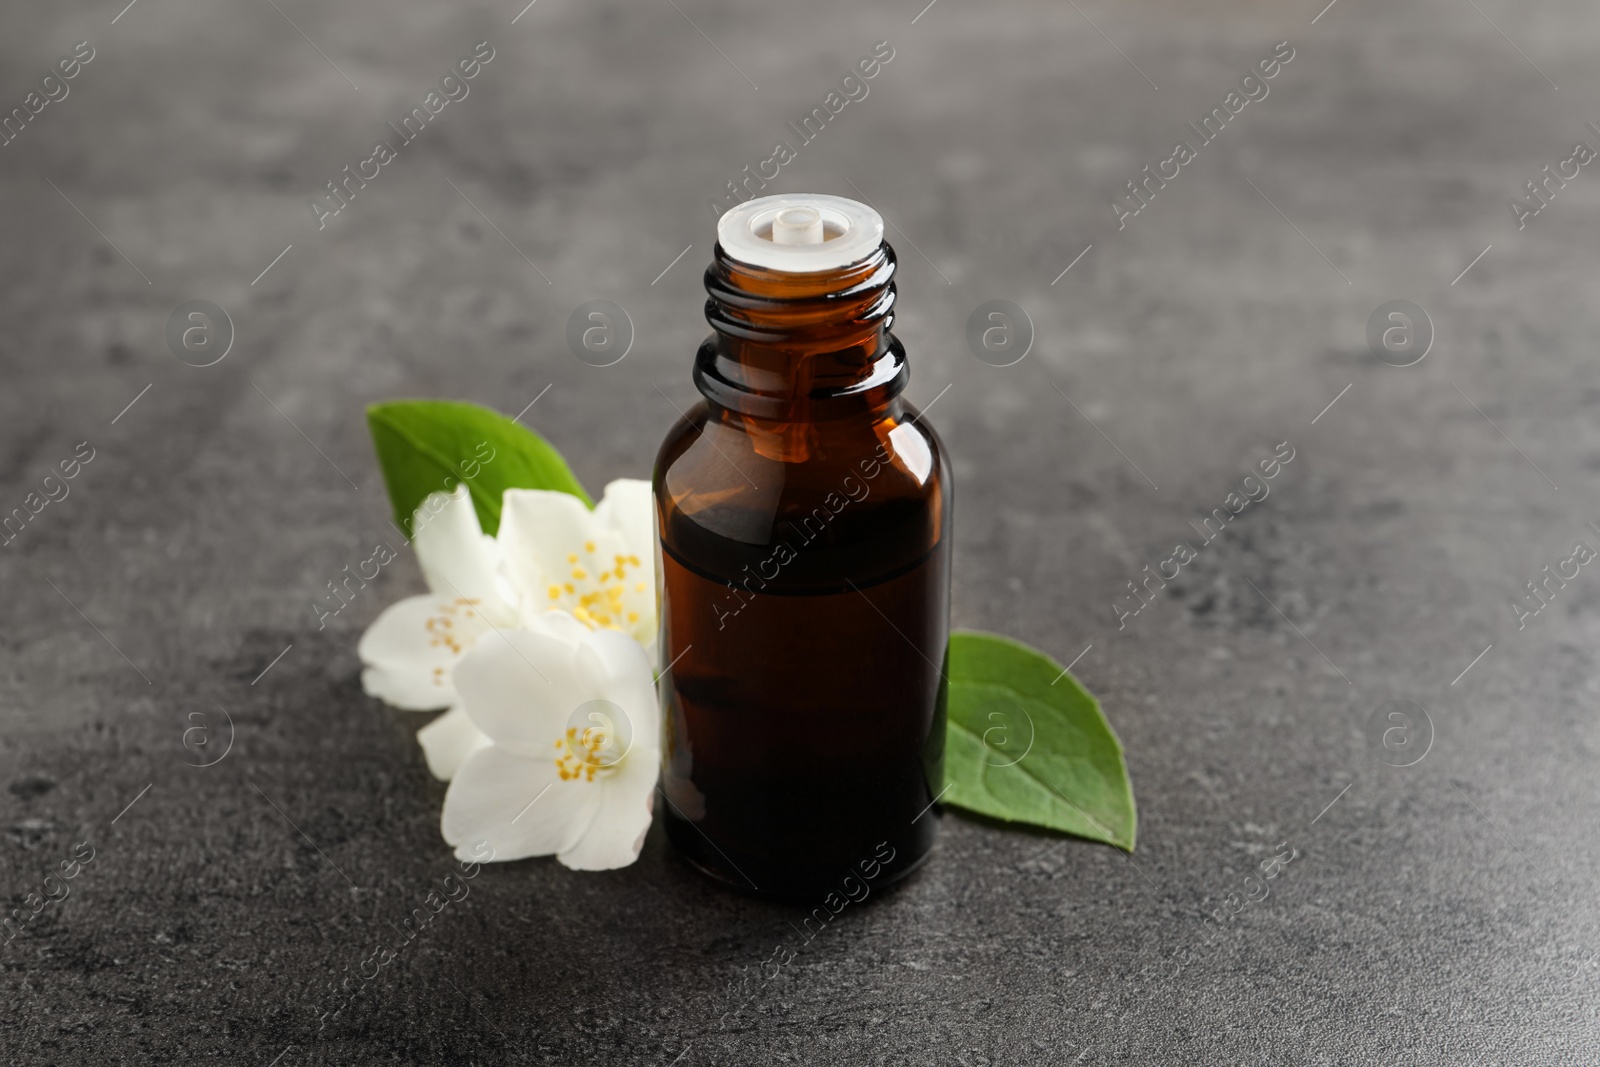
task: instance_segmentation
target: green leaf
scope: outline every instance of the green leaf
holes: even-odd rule
[[[543,489],[572,493],[592,508],[590,499],[559,453],[540,436],[490,409],[464,402],[429,400],[403,400],[370,405],[367,410],[368,423],[396,520],[408,532],[416,509],[431,492],[449,492],[458,481],[468,487],[483,531],[493,536],[498,529],[503,491],[508,488]]]
[[[1095,699],[1048,656],[1007,638],[978,632],[953,633],[949,648],[949,690],[944,802],[1002,820],[1025,822],[1112,844],[1131,852],[1135,844],[1136,810],[1121,747]]]

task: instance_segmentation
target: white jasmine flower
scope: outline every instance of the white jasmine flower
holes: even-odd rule
[[[564,610],[589,627],[624,632],[649,649],[657,630],[655,595],[655,517],[649,481],[622,478],[607,485],[602,499],[592,511],[571,494],[553,491],[509,489],[504,494],[499,540],[504,559],[504,573],[519,595],[525,611]]]
[[[436,731],[435,748],[461,754],[445,799],[441,822],[443,837],[465,859],[475,842],[488,842],[497,861],[554,854],[564,866],[582,871],[624,867],[636,859],[649,826],[659,762],[659,715],[649,659],[637,641],[612,628],[591,628],[564,611],[523,618],[522,627],[479,641],[454,667],[460,706],[423,731]],[[453,716],[460,721],[440,729]]]
[[[624,478],[610,483],[593,512],[570,493],[538,490],[506,490],[498,539],[482,534],[466,488],[431,495],[416,512],[414,544],[430,593],[393,604],[371,625],[359,644],[364,691],[404,710],[449,710],[417,733],[432,774],[448,781],[468,755],[490,743],[459,703],[452,675],[456,663],[491,629],[515,629],[524,613],[565,612],[589,629],[619,631],[642,644],[653,662],[656,629],[654,515],[650,482]]]
[[[413,544],[430,593],[403,599],[385,610],[367,629],[356,650],[363,664],[362,683],[366,693],[404,710],[426,711],[449,707],[456,699],[450,672],[458,658],[492,627],[514,625],[518,617],[513,593],[498,574],[500,552],[495,539],[482,533],[466,486],[458,485],[452,494],[434,493],[417,509],[413,530]]]

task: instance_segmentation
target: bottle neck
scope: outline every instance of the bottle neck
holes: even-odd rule
[[[860,415],[884,409],[904,388],[909,375],[903,350],[892,334],[896,260],[892,248],[885,242],[866,258],[836,270],[799,274],[771,270],[731,259],[719,243],[703,279],[707,290],[706,317],[715,332],[699,350],[694,371],[695,384],[711,403],[760,422],[806,423]]]

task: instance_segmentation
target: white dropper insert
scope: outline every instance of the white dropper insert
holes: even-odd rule
[[[824,228],[821,214],[812,206],[782,208],[774,217],[772,224],[772,239],[777,245],[814,245],[824,243]]]
[[[791,273],[810,273],[837,269],[866,258],[879,248],[883,239],[883,220],[873,208],[850,199],[822,194],[792,194],[757,198],[727,211],[718,222],[718,241],[729,257],[748,265]]]

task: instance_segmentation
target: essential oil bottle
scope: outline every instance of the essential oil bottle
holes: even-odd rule
[[[660,546],[664,817],[670,840],[699,869],[735,887],[788,898],[820,899],[849,877],[881,887],[917,867],[933,846],[939,815],[932,805],[942,789],[952,500],[948,459],[932,428],[902,396],[909,374],[905,350],[893,334],[896,259],[876,210],[850,199],[810,194],[763,197],[744,203],[721,217],[713,262],[704,275],[711,334],[697,352],[692,378],[704,398],[667,433],[653,472]]]

